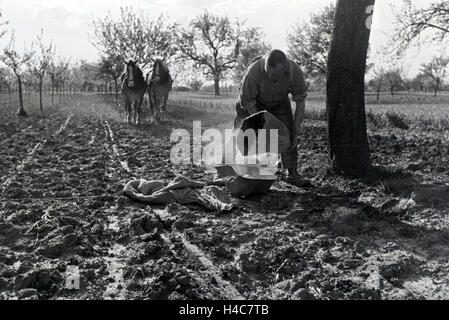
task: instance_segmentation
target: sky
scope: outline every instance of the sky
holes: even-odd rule
[[[118,16],[120,6],[130,6],[141,9],[148,15],[150,19],[154,19],[163,14],[183,25],[188,25],[189,21],[206,9],[211,13],[236,17],[246,21],[248,25],[262,28],[266,36],[266,41],[276,48],[283,50],[287,50],[286,35],[295,23],[305,22],[311,14],[318,11],[334,0],[181,0],[24,0],[0,0],[0,9],[2,13],[2,19],[9,21],[8,30],[14,30],[17,44],[19,48],[29,45],[43,28],[46,39],[53,41],[61,55],[71,58],[73,62],[81,59],[92,61],[96,60],[98,56],[97,50],[91,45],[92,33],[91,21],[97,17],[103,17],[110,11],[113,16]],[[400,7],[391,7],[400,2],[396,0],[376,0],[371,37],[371,59],[376,63],[385,63],[390,60],[382,54],[389,43],[389,37],[393,29],[395,12],[400,12]],[[429,60],[435,53],[436,48],[432,46],[426,46],[419,50],[415,49],[410,51],[401,63],[405,73],[412,76],[418,73],[420,64]],[[411,0],[418,6],[424,6],[429,4],[430,0]],[[4,46],[9,38],[8,34],[0,40],[0,47]]]

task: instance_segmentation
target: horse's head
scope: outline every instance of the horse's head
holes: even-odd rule
[[[154,64],[153,67],[153,74],[152,78],[156,84],[164,83],[167,78],[168,78],[169,74],[168,68],[165,63],[162,59],[156,59]]]
[[[126,73],[128,81],[128,86],[131,88],[135,87],[139,77],[139,75],[142,73],[137,65],[137,61],[130,60],[124,64],[126,64]]]

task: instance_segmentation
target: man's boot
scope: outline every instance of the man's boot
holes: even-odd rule
[[[296,186],[302,188],[312,187],[313,186],[311,182],[309,180],[305,179],[302,178],[298,173],[296,169],[289,169],[286,181],[291,184]]]

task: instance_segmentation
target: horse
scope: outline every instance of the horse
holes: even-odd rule
[[[154,63],[153,68],[152,75],[148,85],[148,98],[150,109],[152,113],[153,117],[157,122],[161,121],[161,114],[164,115],[166,114],[167,103],[171,89],[172,89],[173,81],[168,68],[164,61],[160,59],[156,59]]]
[[[125,105],[126,117],[125,121],[129,124],[139,125],[141,121],[142,105],[147,88],[147,84],[141,70],[137,65],[137,61],[128,60],[130,61],[125,63],[125,70],[121,77],[122,83],[122,92],[124,100]]]

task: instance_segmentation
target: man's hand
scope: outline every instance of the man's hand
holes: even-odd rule
[[[295,131],[295,135],[298,136],[301,132],[301,128],[305,115],[305,101],[303,100],[301,101],[297,101],[296,104],[296,109],[294,117],[294,126],[293,130]]]

